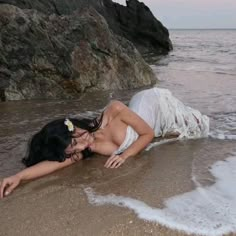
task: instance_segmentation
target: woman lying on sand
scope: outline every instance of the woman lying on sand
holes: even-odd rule
[[[24,180],[29,180],[43,176],[70,165],[95,153],[109,156],[105,164],[105,168],[117,168],[123,164],[127,158],[135,155],[144,149],[151,142],[154,137],[165,137],[171,135],[190,138],[201,137],[207,136],[209,131],[209,118],[198,111],[185,105],[173,96],[169,90],[157,88],[144,90],[133,96],[128,107],[119,101],[114,101],[109,104],[99,118],[93,120],[85,119],[80,120],[76,119],[61,119],[50,122],[34,135],[30,143],[29,148],[28,156],[22,160],[28,168],[10,177],[3,179],[0,189],[0,198],[8,195]]]

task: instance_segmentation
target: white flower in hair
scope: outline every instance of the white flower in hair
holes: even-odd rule
[[[68,128],[68,130],[72,132],[73,130],[74,132],[74,126],[72,122],[68,119],[65,119],[64,123]]]

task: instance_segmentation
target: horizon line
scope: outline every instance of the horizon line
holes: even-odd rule
[[[168,30],[236,30],[236,28],[174,28],[168,27],[170,28],[166,27]]]

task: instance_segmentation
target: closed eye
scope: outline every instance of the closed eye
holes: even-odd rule
[[[85,131],[79,135],[79,137],[83,136],[86,132],[87,134],[87,131]]]
[[[83,132],[82,133],[73,135],[73,138],[80,138],[81,137],[89,131],[85,131]],[[72,140],[72,142],[73,142],[73,141]]]

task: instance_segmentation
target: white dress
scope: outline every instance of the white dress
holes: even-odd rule
[[[139,92],[133,96],[129,104],[129,108],[139,115],[143,120],[145,120],[154,131],[155,133],[155,137],[163,137],[167,134],[171,134],[175,133],[179,134],[179,138],[197,138],[204,137],[208,136],[209,130],[209,119],[207,116],[203,115],[197,110],[185,105],[171,94],[169,90],[156,87]],[[138,135],[132,127],[128,126],[126,132],[126,136],[123,142],[119,148],[115,153],[117,154],[122,152],[130,146],[138,137]]]

